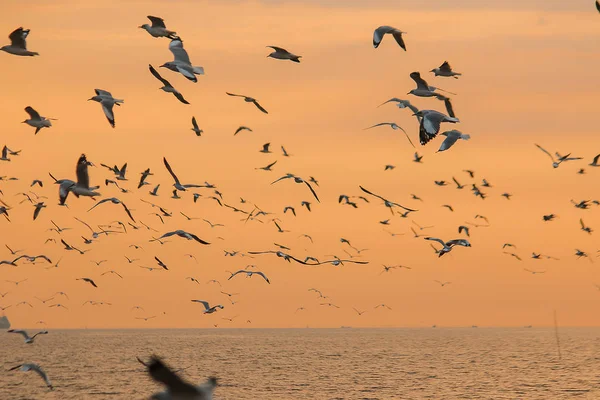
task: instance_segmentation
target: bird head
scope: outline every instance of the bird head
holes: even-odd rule
[[[144,25],[138,26],[138,28],[145,29],[149,28],[149,25],[147,24],[142,24]]]

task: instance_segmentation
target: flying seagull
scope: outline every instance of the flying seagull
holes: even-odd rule
[[[442,136],[446,136],[446,139],[442,143],[438,151],[438,152],[442,152],[449,149],[451,147],[460,139],[465,140],[469,140],[471,135],[464,134],[457,130],[452,130],[441,133]]]
[[[454,117],[450,117],[440,112],[433,110],[421,110],[415,114],[421,116],[421,120],[419,130],[420,145],[426,145],[430,140],[436,137],[439,132],[441,123],[446,122],[455,123],[459,122],[459,119]]]
[[[458,246],[471,247],[471,245],[468,240],[464,239],[455,239],[445,242],[438,238],[429,237],[425,237],[425,240],[429,240],[438,242],[438,243],[442,244],[443,248],[438,251],[438,257],[440,257],[447,253],[451,251],[454,246]]]
[[[200,303],[205,307],[204,314],[210,314],[215,312],[219,309],[223,309],[225,308],[221,305],[216,305],[211,307],[207,301],[199,300],[195,299],[190,301]]]
[[[239,126],[234,133],[234,137],[235,136],[241,131],[246,130],[250,132],[254,132],[253,131],[251,128],[244,126]]]
[[[406,136],[410,144],[414,147],[415,147],[406,131],[401,127],[395,123],[393,122],[381,122],[383,123],[379,123],[367,128],[365,128],[365,130],[381,126],[389,126],[393,129],[396,130],[400,129]]]
[[[280,47],[272,46],[265,46],[272,49],[275,50],[266,57],[268,58],[272,58],[282,60],[289,60],[297,63],[301,63],[299,59],[303,56],[298,56]]]
[[[114,198],[107,198],[100,201],[88,210],[88,212],[92,210],[96,207],[102,204],[107,202],[111,202],[113,204],[121,204],[129,217],[133,222],[136,222],[132,215],[130,211],[127,207],[122,201],[117,198],[113,197]]]
[[[459,79],[457,78],[463,74],[452,71],[452,69],[450,65],[447,61],[444,61],[444,62],[440,67],[432,69],[430,72],[433,72],[435,76],[450,77],[454,77],[452,78]]]
[[[414,80],[417,85],[417,88],[411,90],[408,94],[412,94],[419,97],[435,97],[441,100],[447,99],[447,97],[441,94],[436,92],[436,90],[444,90],[431,86],[429,86],[425,80],[421,77],[419,72],[413,72],[408,76]]]
[[[244,101],[249,103],[253,103],[259,110],[268,115],[268,111],[261,106],[256,99],[243,95],[235,94],[227,92],[226,93],[227,95],[235,97],[240,97],[244,98]]]
[[[206,245],[207,245],[211,244],[201,239],[197,236],[193,234],[186,232],[182,230],[175,230],[177,231],[168,232],[164,234],[159,238],[157,239],[161,239],[175,235],[184,238],[188,240],[194,240],[200,243]]]
[[[34,341],[35,337],[41,334],[48,334],[48,331],[44,330],[45,331],[40,331],[30,337],[26,331],[24,330],[14,329],[10,329],[6,332],[11,333],[21,334],[24,338],[24,340],[26,344],[32,344]]]
[[[384,205],[390,209],[393,215],[394,212],[392,208],[395,206],[404,209],[405,211],[414,212],[419,210],[410,209],[399,204],[394,202],[392,202],[379,195],[373,193],[366,189],[361,186],[358,187],[364,192],[368,194],[378,198],[384,201]]]
[[[149,69],[153,76],[157,78],[163,85],[160,89],[167,93],[171,93],[181,102],[185,104],[190,104],[183,96],[180,92],[179,92],[165,79],[155,70],[151,64],[149,64]]]
[[[373,37],[373,47],[378,48],[385,34],[392,34],[392,35],[400,47],[406,51],[406,47],[402,36],[403,32],[405,34],[406,32],[401,31],[396,28],[389,26],[381,26],[374,30]]]
[[[52,126],[50,121],[56,119],[50,118],[42,117],[37,111],[30,106],[25,107],[25,111],[29,114],[30,118],[23,121],[22,123],[25,123],[31,126],[36,128],[35,133],[36,134],[44,127],[48,128]]]
[[[121,106],[119,105],[125,101],[122,99],[115,99],[110,92],[100,89],[95,89],[96,96],[91,97],[88,101],[92,100],[97,102],[101,104],[106,117],[110,125],[115,129],[115,119],[113,111],[113,105]]]
[[[269,280],[263,272],[258,271],[240,270],[239,270],[234,273],[232,273],[228,280],[232,279],[232,278],[238,274],[246,274],[247,277],[251,277],[255,274],[261,276],[266,282],[270,284]]]
[[[50,381],[47,375],[41,368],[39,365],[31,363],[28,363],[24,364],[18,365],[9,369],[9,371],[17,370],[18,369],[25,372],[33,370],[34,371],[44,380],[47,386],[50,390],[53,390],[53,386]]]
[[[199,128],[198,124],[197,123],[196,119],[193,115],[192,119],[192,123],[193,127],[190,129],[194,131],[197,136],[201,136],[201,135],[203,132],[203,130]]]
[[[28,51],[26,47],[26,39],[30,31],[29,29],[24,29],[21,27],[19,27],[10,34],[9,38],[12,44],[1,47],[0,50],[7,52],[7,53],[19,56],[35,56],[40,54],[36,52]]]
[[[162,37],[166,37],[172,39],[176,39],[175,33],[177,32],[173,31],[167,30],[163,19],[158,17],[152,16],[146,16],[151,21],[152,25],[144,24],[138,27],[144,29],[152,36],[156,38]]]
[[[195,386],[185,381],[181,378],[172,370],[167,366],[156,356],[153,356],[148,364],[143,363],[147,368],[148,372],[152,379],[166,386],[166,390],[151,396],[152,399],[161,400],[176,400],[180,399],[199,400],[212,400],[212,394],[217,384],[217,379],[213,377],[209,378],[206,382],[199,386]]]
[[[575,160],[579,160],[582,158],[580,157],[570,157],[570,153],[564,156],[561,156],[557,151],[556,153],[557,159],[555,159],[553,155],[549,152],[536,143],[535,146],[546,154],[550,157],[553,163],[552,164],[553,168],[558,168],[561,163],[563,162]]]
[[[287,179],[294,179],[294,183],[302,184],[302,183],[306,184],[309,189],[317,201],[320,202],[320,201],[316,193],[308,181],[305,180],[300,177],[293,175],[295,174],[288,173],[282,177],[279,178],[270,184],[274,184],[282,180]]]
[[[78,278],[75,280],[82,280],[89,283],[94,287],[96,288],[98,287],[92,279],[88,278]]]
[[[176,37],[169,43],[169,50],[174,54],[174,61],[167,62],[160,66],[168,69],[172,71],[181,73],[185,77],[195,83],[197,82],[196,75],[204,75],[204,68],[199,66],[192,66],[189,56],[183,46],[182,40],[178,37]]]
[[[188,187],[189,188],[196,188],[203,187],[202,185],[192,184],[181,184],[179,180],[175,174],[174,173],[171,167],[165,157],[163,157],[163,161],[166,168],[173,178],[175,182],[173,185],[176,189],[182,191],[186,191]]]

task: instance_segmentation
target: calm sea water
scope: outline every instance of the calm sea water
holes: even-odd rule
[[[427,329],[316,329],[246,330],[226,329],[202,330],[56,330],[37,338],[34,344],[27,346],[19,335],[0,333],[0,399],[145,399],[159,388],[150,379],[134,357],[146,358],[151,354],[161,355],[171,367],[186,368],[181,374],[190,381],[200,382],[212,375],[219,377],[221,384],[214,393],[217,400],[252,399],[490,399],[600,399],[600,328],[564,328],[560,330],[562,360],[558,359],[554,329],[498,328],[433,328]],[[44,368],[55,386],[54,392],[48,391],[40,378],[32,372],[4,372],[9,368],[24,362],[36,362]]]

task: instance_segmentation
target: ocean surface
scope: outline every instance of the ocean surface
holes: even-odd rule
[[[136,356],[146,360],[150,354],[158,354],[173,368],[186,368],[180,373],[188,380],[200,383],[210,376],[218,377],[220,385],[215,392],[215,398],[224,400],[255,399],[268,400],[307,399],[600,399],[600,328],[561,328],[559,334],[562,358],[559,359],[554,328],[544,328],[311,329],[218,329],[211,330],[51,330],[48,335],[38,336],[34,344],[26,345],[20,335],[0,333],[0,399],[146,399],[160,388],[148,376]],[[11,367],[25,362],[37,362],[46,371],[55,387],[54,391],[47,390],[41,378],[33,372],[6,371]]]

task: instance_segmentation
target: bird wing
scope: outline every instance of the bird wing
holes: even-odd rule
[[[255,99],[253,102],[253,103],[259,110],[266,114],[268,114],[268,111],[261,106]]]
[[[29,339],[30,338],[28,334],[25,330],[15,330],[11,329],[11,330],[6,331],[10,333],[14,333],[21,334],[25,339]]]
[[[288,53],[289,55],[289,52],[287,50],[280,47],[274,46],[267,46],[265,47],[271,48],[276,51],[279,52],[284,53]]]
[[[150,63],[149,65],[149,69],[153,76],[157,78],[158,80],[162,82],[164,86],[168,87],[172,87],[172,85],[158,73],[155,69]]]
[[[192,124],[195,130],[199,130],[199,126],[198,125],[195,117],[193,115],[192,120]]]
[[[25,111],[29,114],[31,119],[36,120],[41,120],[41,117],[39,113],[30,106],[25,107]]]
[[[599,163],[598,162],[600,158],[600,154],[596,155],[593,159],[593,162],[591,162],[595,165]]]
[[[165,23],[164,25],[164,20],[161,18],[153,16],[147,16],[147,17],[152,23],[152,27],[157,27],[166,28]]]
[[[28,367],[28,370],[32,370],[36,372],[45,382],[47,386],[51,389],[52,389],[52,385],[48,377],[44,371],[43,371],[39,365],[35,364],[24,364],[23,367]]]
[[[186,68],[180,65],[176,65],[175,68],[176,66],[177,71],[183,75],[188,79],[194,82],[195,84],[197,81],[197,79],[195,75],[190,69],[191,68]]]
[[[233,278],[235,276],[240,273],[246,273],[246,271],[244,270],[240,270],[236,271],[237,272],[231,274],[231,276],[227,279],[229,280]]]
[[[398,44],[402,49],[406,51],[406,47],[404,41],[402,37],[402,32],[398,30],[394,30],[392,33],[392,35]]]
[[[373,44],[374,48],[377,48],[380,44],[385,34],[390,32],[395,28],[393,28],[389,26],[381,26],[374,30],[373,37]]]
[[[85,155],[81,155],[77,163],[76,170],[77,182],[77,186],[85,188],[89,188],[88,162]]]
[[[364,192],[368,194],[378,198],[384,201],[388,201],[386,199],[382,197],[371,192],[359,185],[359,188]]]
[[[426,237],[423,239],[437,242],[441,244],[445,247],[446,247],[446,243],[442,240],[438,238],[430,237]]]
[[[29,30],[25,30],[21,27],[14,30],[9,36],[10,41],[11,39],[11,45],[17,47],[24,49],[26,49],[26,38],[29,32]]]
[[[205,245],[209,245],[210,243],[205,241],[201,239],[197,236],[194,234],[189,234],[194,240],[200,243]]]
[[[303,180],[303,181],[308,187],[315,198],[320,204],[320,201],[316,193],[312,187],[309,182]]]
[[[175,39],[170,42],[169,46],[169,50],[173,53],[175,61],[179,61],[189,65],[192,65],[188,54],[183,47],[183,42],[179,39]]]
[[[447,150],[455,144],[459,137],[458,135],[448,135],[442,143],[438,151],[439,152],[441,152]]]
[[[253,273],[259,275],[264,278],[266,282],[270,284],[270,281],[269,280],[263,272],[258,271]]]
[[[537,147],[546,154],[552,159],[553,162],[554,160],[554,158],[551,153],[544,149],[542,147],[537,144],[534,145]]]
[[[132,215],[130,211],[127,207],[122,201],[121,204],[125,210],[130,219],[134,222],[136,222]]]
[[[447,73],[452,72],[451,69],[451,67],[447,61],[444,61],[444,62],[439,68],[441,72],[445,72]]]
[[[108,102],[102,101],[101,103],[103,111],[106,117],[110,124],[114,129],[115,126],[115,122],[113,110],[114,103],[112,101]]]
[[[183,96],[180,92],[176,91],[172,93],[174,94],[174,96],[181,102],[185,104],[190,104]]]
[[[181,379],[179,376],[168,367],[159,359],[157,357],[153,356],[150,361],[148,368],[148,371],[151,377],[156,381],[162,383],[167,386],[168,389],[171,394],[196,394],[198,393],[195,387]]]
[[[96,94],[100,96],[108,97],[112,97],[112,94],[110,92],[100,89],[94,89]]]
[[[241,97],[245,98],[248,96],[236,94],[232,93],[226,92],[227,95],[235,97]]]
[[[438,97],[438,99],[443,100],[445,104],[445,106],[449,116],[453,118],[456,118],[453,108],[450,98],[446,97]]]
[[[180,184],[178,179],[176,175],[174,173],[171,167],[165,157],[163,157],[163,161],[165,166],[173,178],[176,184]]]
[[[203,304],[206,310],[210,309],[209,303],[207,301],[199,300],[190,300],[193,302],[197,302]]]
[[[426,81],[422,78],[421,77],[419,72],[413,72],[409,74],[410,78],[414,80],[417,85],[417,89],[420,89],[430,91],[429,87]]]

